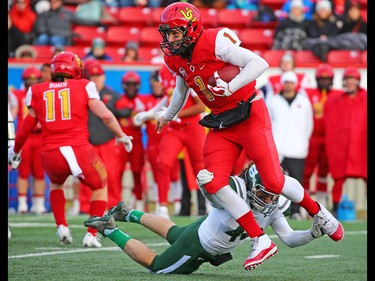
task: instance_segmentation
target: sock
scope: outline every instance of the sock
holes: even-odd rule
[[[62,189],[55,189],[50,192],[50,199],[51,209],[57,226],[62,225],[68,226],[65,215],[65,208],[66,200],[64,192]]]
[[[106,210],[107,206],[107,202],[103,200],[95,200],[90,202],[90,216],[96,216],[100,217],[103,216]],[[95,236],[97,235],[97,230],[95,229],[96,228],[90,227],[87,229],[87,233],[88,232]]]
[[[116,228],[111,230],[109,229],[105,229],[104,232],[105,237],[107,237],[111,239],[114,242],[122,249],[124,249],[125,244],[132,238],[117,228]]]
[[[128,222],[132,222],[140,224],[140,220],[144,213],[144,212],[133,209],[129,213],[125,218],[126,221]]]

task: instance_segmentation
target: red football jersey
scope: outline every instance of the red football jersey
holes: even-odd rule
[[[176,74],[172,73],[165,65],[160,69],[159,74],[159,78],[164,88],[164,92],[168,95],[170,101],[174,89],[176,85]],[[201,119],[200,114],[195,114],[197,115],[193,115],[180,118],[180,122],[171,121],[169,125],[169,126],[173,126],[177,127],[189,123],[196,123]],[[191,93],[188,98],[182,110],[186,109],[196,104],[192,96],[193,95],[197,96],[196,95],[195,93]]]
[[[138,96],[132,99],[130,99],[124,94],[121,98],[117,100],[115,106],[117,109],[121,109],[128,108],[132,110],[132,113],[130,117],[124,118],[118,118],[118,120],[120,124],[123,131],[124,132],[128,135],[133,136],[134,139],[141,139],[142,137],[141,127],[133,125],[133,118],[135,114],[141,111],[145,111],[144,110],[145,107],[141,97],[139,96]]]
[[[193,59],[190,61],[179,56],[165,56],[164,58],[167,65],[170,69],[185,80],[188,86],[194,90],[205,105],[215,114],[234,108],[240,101],[249,99],[255,91],[256,80],[241,88],[228,97],[220,97],[212,94],[207,88],[208,80],[213,74],[217,70],[229,64],[218,58],[223,54],[229,56],[239,46],[240,41],[233,31],[226,28],[217,28],[204,30],[194,48],[193,53]]]
[[[64,82],[45,82],[31,86],[28,90],[26,98],[26,104],[35,110],[37,118],[41,125],[43,140],[43,150],[48,150],[57,148],[63,146],[77,146],[89,144],[88,119],[88,102],[90,98],[100,99],[97,91],[94,82],[84,79],[78,80],[71,80]]]

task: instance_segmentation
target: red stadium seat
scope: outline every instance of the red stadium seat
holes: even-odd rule
[[[253,11],[238,9],[222,9],[218,10],[218,26],[226,27],[231,28],[243,28],[250,27],[252,19],[256,12],[257,11]]]
[[[200,12],[203,25],[206,28],[213,28],[218,26],[218,10],[211,8],[200,8],[199,10]]]
[[[120,47],[114,46],[110,46],[106,47],[106,54],[110,56],[111,56],[113,61],[121,61],[124,55],[125,51],[124,46]]]
[[[66,51],[70,51],[76,54],[81,58],[85,55],[90,51],[91,44],[85,47],[83,46],[65,46],[64,49]]]
[[[320,64],[322,63],[319,58],[314,55],[312,51],[308,50],[304,50],[302,51],[296,51],[295,54],[295,58],[296,66],[299,67],[315,67]]]
[[[152,22],[152,18],[151,9],[147,7],[120,7],[119,10],[118,15],[118,19],[120,22],[122,24],[133,27],[140,27],[151,26]]]
[[[251,28],[246,28],[241,30],[240,29],[239,37],[242,41],[241,45],[246,48],[253,50],[251,49],[264,50],[271,49],[273,41],[274,34],[274,30],[273,29]]]
[[[141,29],[140,34],[140,38],[139,40],[140,46],[145,47],[154,47],[156,48],[160,46],[160,42],[162,41],[162,37],[157,28],[155,27],[145,27]]]
[[[361,52],[361,63],[367,67],[367,50],[365,50]]]
[[[159,55],[161,51],[160,48],[161,47],[139,47],[138,52],[139,58],[143,61],[148,61],[148,62],[153,58]]]
[[[295,51],[277,50],[264,50],[262,53],[262,57],[269,63],[271,67],[279,67],[282,56],[287,52],[292,54],[293,56],[295,52]]]
[[[37,53],[36,58],[39,59],[51,59],[53,55],[53,46],[49,45],[33,45],[33,46]]]
[[[104,28],[103,27],[91,26],[76,26],[73,28],[73,32],[75,35],[72,40],[74,46],[75,45],[84,46],[91,45],[92,40],[95,38],[99,37],[104,39],[105,41],[106,37],[106,33]]]
[[[160,21],[160,16],[165,7],[155,7],[157,8],[153,8],[151,14],[151,25],[157,27],[159,25]]]
[[[112,26],[108,28],[106,41],[108,46],[117,46],[121,47],[125,46],[126,42],[131,41],[133,41],[138,42],[140,38],[140,30],[138,27],[118,26]]]
[[[355,50],[330,50],[328,53],[327,58],[327,62],[334,67],[345,67],[349,65],[354,66],[359,66],[361,63],[361,51]]]
[[[282,9],[280,8],[284,5],[285,1],[286,0],[260,0],[259,3],[259,5],[264,5],[271,8],[272,9],[277,10]]]

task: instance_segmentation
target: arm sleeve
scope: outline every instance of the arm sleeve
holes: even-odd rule
[[[15,129],[13,117],[11,113],[9,101],[8,102],[8,147],[12,146],[14,145],[15,133]]]
[[[14,150],[15,153],[19,153],[21,149],[26,141],[30,133],[36,125],[37,123],[37,118],[33,117],[29,114],[28,114],[24,120],[22,127],[19,128],[17,134],[16,134]]]
[[[288,223],[284,215],[281,215],[272,222],[271,226],[274,230],[281,241],[287,246],[292,248],[304,245],[308,243],[313,240],[313,238],[310,232],[310,230],[293,230]]]
[[[241,68],[241,72],[234,78],[229,82],[229,87],[233,93],[234,92],[246,85],[257,79],[269,66],[268,62],[258,55],[251,51],[240,46],[241,41],[233,31],[227,28],[222,28],[218,33],[216,37],[215,50],[216,57],[221,60],[230,64],[239,66]],[[231,39],[228,41],[229,37]]]
[[[165,119],[170,121],[171,120],[179,113],[186,103],[187,100],[190,92],[190,88],[186,85],[183,79],[179,76],[177,76],[176,79],[176,86],[173,92],[171,101],[169,106],[164,116]]]

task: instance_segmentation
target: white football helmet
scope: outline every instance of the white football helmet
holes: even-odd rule
[[[279,198],[280,196],[271,192],[267,191],[263,185],[259,174],[254,163],[248,170],[245,175],[245,180],[247,184],[247,192],[250,203],[255,209],[266,216],[271,214],[275,209],[278,205]]]

